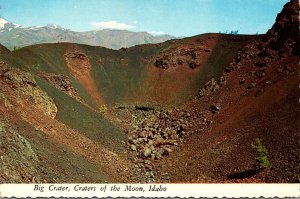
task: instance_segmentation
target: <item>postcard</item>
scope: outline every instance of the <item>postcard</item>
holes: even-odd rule
[[[299,0],[293,0],[162,0],[0,0],[0,198],[43,197],[195,197],[241,198],[246,197],[300,197],[300,118],[299,111],[300,96],[299,53],[300,40]]]

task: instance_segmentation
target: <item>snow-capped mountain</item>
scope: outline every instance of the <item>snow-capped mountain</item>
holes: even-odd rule
[[[0,19],[0,29],[4,29],[4,25],[8,23],[9,22],[1,18]]]
[[[104,30],[81,32],[77,32],[67,29],[55,24],[51,24],[42,26],[23,27],[17,24],[8,21],[4,19],[0,18],[0,43],[10,49],[12,49],[40,43],[48,43],[67,42],[84,44],[96,46],[101,46],[114,49],[118,49],[124,47],[130,47],[136,45],[150,43],[159,43],[168,40],[176,38],[169,35],[163,35],[155,36],[149,33],[145,32],[133,32],[125,30]]]
[[[41,29],[45,28],[43,29],[60,29],[64,30],[65,29],[60,26],[55,24],[50,24],[43,26],[37,26],[27,27],[23,27],[15,23],[10,22],[2,18],[0,18],[0,30],[3,32],[9,30],[7,31],[11,31],[13,29],[17,28],[25,30],[30,30]]]
[[[65,29],[58,25],[54,24],[49,24],[45,26],[35,26],[23,28],[23,30],[32,30],[47,29],[58,29],[65,30]]]
[[[10,22],[4,19],[0,18],[0,31],[2,32],[7,30],[10,31],[15,28],[20,28],[21,26],[17,24]]]

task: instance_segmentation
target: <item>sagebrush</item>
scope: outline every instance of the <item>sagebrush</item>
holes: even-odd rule
[[[269,167],[270,167],[270,163],[268,159],[268,152],[261,139],[257,138],[253,144],[252,142],[252,147],[255,157],[255,167],[258,169],[265,169]]]

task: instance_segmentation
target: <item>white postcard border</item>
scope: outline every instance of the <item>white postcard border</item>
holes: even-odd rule
[[[32,198],[41,197],[80,197],[93,198],[91,197],[104,198],[110,197],[114,198],[121,197],[125,198],[134,197],[148,197],[152,198],[159,197],[176,197],[183,198],[192,197],[196,198],[205,197],[211,198],[215,197],[220,198],[239,198],[243,197],[254,198],[262,197],[269,198],[283,198],[287,197],[300,198],[300,184],[0,184],[0,198],[9,198],[13,197],[20,198],[28,197]],[[78,188],[82,187],[80,191]]]

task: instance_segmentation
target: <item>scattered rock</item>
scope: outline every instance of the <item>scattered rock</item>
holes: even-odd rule
[[[290,72],[293,72],[295,69],[295,67],[287,66],[286,65],[285,69]]]
[[[173,150],[169,148],[165,147],[167,148],[164,148],[164,154],[168,155],[173,152]]]
[[[258,60],[256,63],[255,61],[255,66],[259,67],[263,67],[266,66],[266,61],[262,59]]]
[[[198,67],[199,65],[195,63],[197,62],[194,61],[192,61],[189,63],[188,64],[191,69],[194,69]]]
[[[265,72],[259,71],[257,71],[256,74],[258,78],[263,78],[265,76]]]
[[[245,83],[245,79],[243,77],[242,80],[241,78],[239,82],[240,84],[241,85]]]
[[[159,67],[157,68],[165,69],[169,68],[168,63],[161,58],[159,59],[158,59],[154,62],[154,66]]]
[[[136,145],[133,144],[130,146],[132,151],[136,151],[137,150]]]
[[[148,157],[151,153],[152,152],[150,148],[145,147],[143,151],[143,155],[146,157]]]
[[[248,85],[247,89],[251,89],[255,87],[256,85],[256,83],[252,83]]]
[[[250,76],[254,76],[255,75],[255,71],[251,71],[247,74]]]
[[[218,103],[214,105],[209,106],[211,107],[209,108],[212,113],[216,113],[220,111],[221,107],[220,103]]]
[[[241,60],[241,56],[242,55],[238,54],[235,60],[236,63],[239,63]]]
[[[6,63],[4,61],[0,61],[0,66],[1,68],[6,66]]]
[[[256,97],[260,96],[263,92],[263,89],[259,89],[255,94],[254,96]]]
[[[66,57],[71,58],[75,58],[83,60],[85,60],[87,57],[84,53],[77,51],[73,52],[69,52],[65,54]]]
[[[267,85],[271,85],[273,83],[270,81],[266,81],[265,84]]]
[[[146,160],[150,165],[152,161],[156,161],[161,159],[165,156],[167,156],[172,152],[174,147],[178,146],[188,134],[191,126],[191,120],[194,118],[190,112],[184,111],[179,112],[178,109],[170,109],[164,110],[156,108],[150,109],[137,109],[127,107],[130,109],[132,117],[131,123],[132,127],[128,132],[128,147],[132,155],[136,161],[141,162],[138,168],[145,169],[149,170],[149,169],[145,162]],[[146,180],[149,180],[149,175]]]

